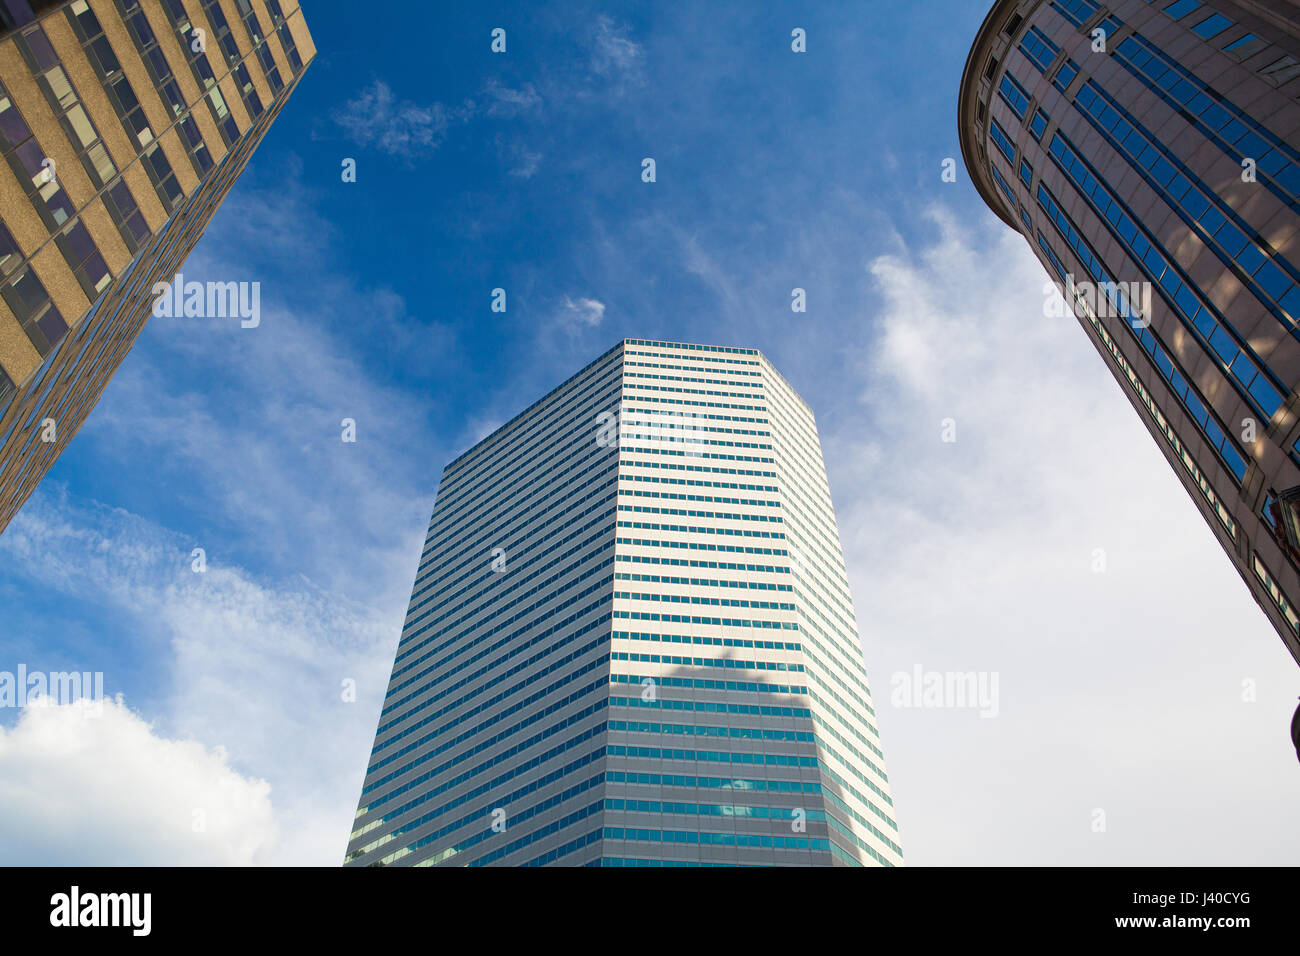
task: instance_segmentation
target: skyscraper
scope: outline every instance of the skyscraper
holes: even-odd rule
[[[626,339],[445,467],[421,558],[348,848],[351,865],[900,865],[898,833],[815,422],[811,410],[759,351]]]
[[[982,197],[1004,222],[1021,232],[1065,296],[1081,324],[1292,655],[1300,662],[1300,423],[1296,392],[1300,371],[1300,20],[1295,2],[1266,0],[998,0],[978,33],[963,74],[958,129],[965,163]],[[1201,600],[1199,595],[1152,595],[1152,600]]]
[[[154,309],[154,283],[170,282],[316,53],[296,0],[71,0],[65,3],[0,0],[0,208],[0,532],[7,525],[86,418]]]

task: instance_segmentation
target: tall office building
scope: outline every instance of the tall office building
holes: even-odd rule
[[[296,0],[0,0],[0,222],[0,532],[7,525],[86,418],[151,314],[154,283],[171,281],[316,52]]]
[[[1291,653],[1300,662],[1300,458],[1296,387],[1300,374],[1300,6],[1279,0],[998,0],[979,31],[963,75],[959,109],[960,141],[966,165],[983,199],[1008,225],[1021,232],[1069,302],[1083,327]],[[1169,599],[1198,601],[1197,595],[1167,595]]]
[[[901,865],[897,828],[814,417],[809,408],[759,351],[626,339],[445,467],[364,783],[346,860],[352,865]]]

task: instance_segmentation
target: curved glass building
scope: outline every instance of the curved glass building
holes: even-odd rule
[[[992,210],[1028,240],[1291,653],[1300,662],[1300,414],[1300,125],[1300,6],[1282,0],[998,0],[978,33],[963,75],[959,111],[961,147],[972,179]]]

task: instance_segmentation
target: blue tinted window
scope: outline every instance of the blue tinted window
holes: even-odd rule
[[[1174,3],[1164,8],[1164,12],[1173,19],[1179,19],[1188,14],[1198,9],[1202,6],[1201,0],[1177,0]]]
[[[1249,389],[1252,396],[1259,404],[1264,413],[1271,419],[1282,403],[1282,396],[1267,380],[1263,374],[1259,374]]]
[[[1041,72],[1045,73],[1060,49],[1043,32],[1036,27],[1031,27],[1020,44],[1019,49]]]
[[[990,163],[990,171],[995,181],[1006,197],[1008,202],[1014,206],[1015,202],[1015,197],[1009,185],[994,165]]]
[[[1030,130],[1035,139],[1041,141],[1043,135],[1048,124],[1048,116],[1041,110],[1037,110],[1030,124]]]
[[[1014,163],[1015,149],[1013,142],[996,120],[991,120],[990,135],[995,144],[1006,159],[1008,163]]]
[[[1193,31],[1204,39],[1209,40],[1234,24],[1234,22],[1222,14],[1216,13],[1192,27]]]
[[[1080,26],[1094,15],[1099,8],[1099,4],[1094,0],[1055,0],[1052,5],[1076,26]]]
[[[1220,450],[1224,460],[1239,482],[1244,482],[1247,468],[1246,463],[1242,457],[1230,443],[1224,442]]]
[[[1054,85],[1063,93],[1079,72],[1078,66],[1071,60],[1067,59],[1060,68],[1054,81]]]
[[[1224,47],[1224,52],[1239,62],[1254,54],[1266,46],[1266,42],[1253,34],[1246,35]]]
[[[1008,104],[1019,119],[1023,120],[1029,104],[1029,97],[1020,85],[1008,74],[1004,74],[999,85],[999,92],[1003,100]]]

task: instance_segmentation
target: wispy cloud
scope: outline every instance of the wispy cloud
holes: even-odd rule
[[[386,82],[376,78],[371,85],[336,110],[332,118],[346,135],[359,145],[375,148],[392,155],[409,159],[420,153],[434,150],[442,143],[451,127],[466,121],[474,112],[473,102],[467,102],[459,107],[450,107],[438,101],[424,105],[398,98]]]
[[[543,99],[532,83],[526,83],[516,90],[502,84],[499,80],[492,78],[485,84],[483,96],[488,102],[486,113],[491,116],[510,117],[533,110],[541,106]]]
[[[497,152],[507,169],[508,175],[525,180],[530,179],[538,172],[544,155],[527,147],[520,139],[498,136],[496,143]]]
[[[641,86],[644,82],[645,53],[642,46],[631,38],[629,29],[603,13],[595,19],[591,40],[590,66],[593,71],[618,86]]]

